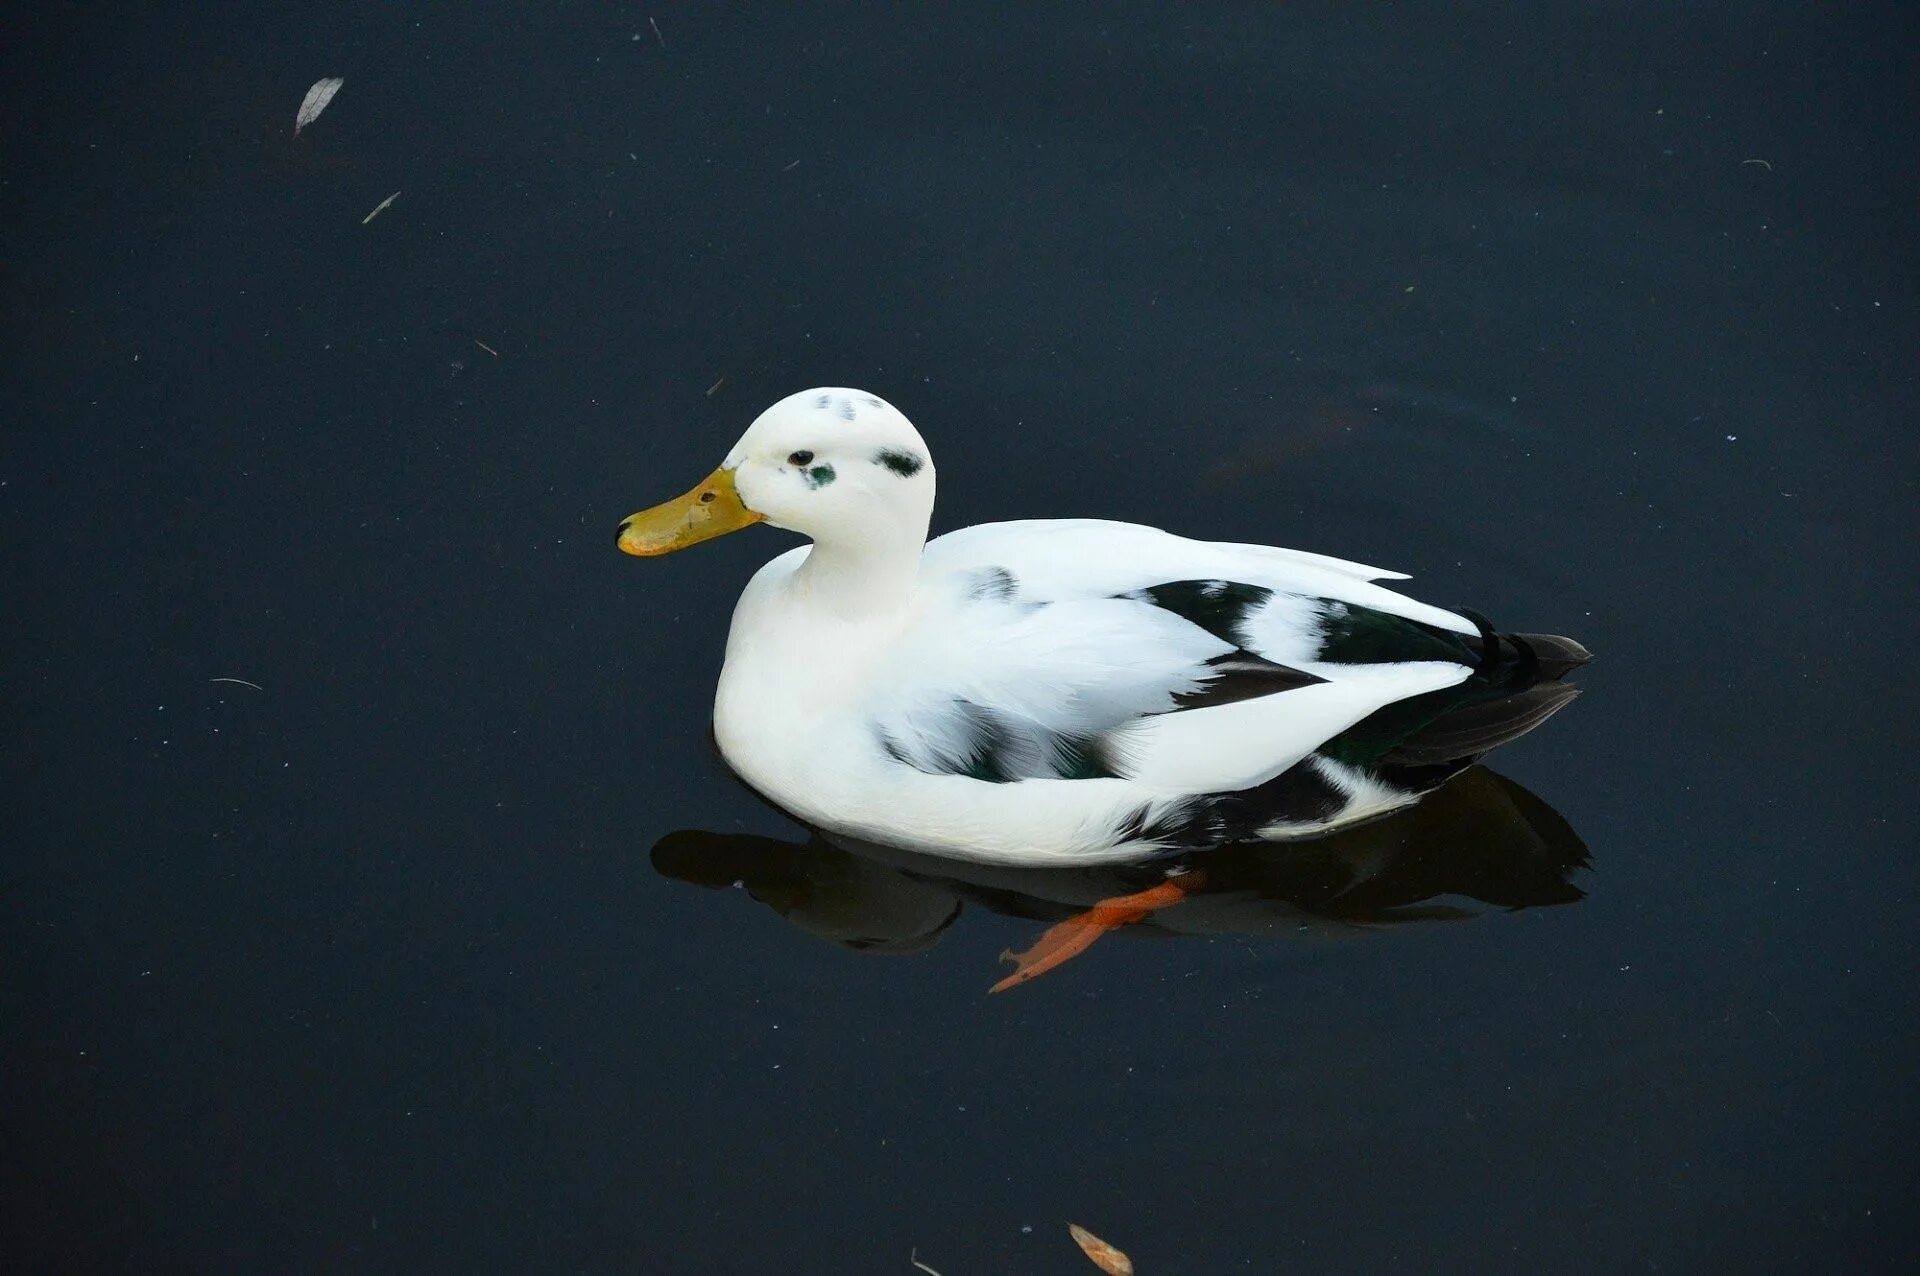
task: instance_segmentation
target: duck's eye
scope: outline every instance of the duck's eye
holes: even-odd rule
[[[790,464],[800,467],[810,464],[814,458],[814,453],[809,450],[801,450],[791,453],[787,459]]]

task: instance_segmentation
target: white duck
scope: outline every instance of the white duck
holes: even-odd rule
[[[1481,621],[1415,601],[1372,582],[1405,576],[1311,553],[1261,546],[1193,541],[1140,525],[1094,520],[1040,520],[982,524],[927,541],[936,477],[926,444],[907,418],[881,398],[855,389],[821,388],[783,398],[758,417],[715,471],[686,495],[627,518],[617,542],[629,554],[656,556],[762,521],[811,537],[757,571],[736,605],[715,704],[714,733],[726,761],[767,799],[828,830],[936,854],[1014,864],[1093,864],[1252,839],[1309,836],[1404,807],[1500,743],[1529,731],[1578,693],[1558,679],[1589,656],[1575,641],[1544,635],[1496,635]]]

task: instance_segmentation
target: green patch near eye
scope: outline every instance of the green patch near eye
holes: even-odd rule
[[[817,489],[833,482],[836,477],[836,473],[833,467],[827,464],[823,464],[804,471],[809,487],[813,489]]]

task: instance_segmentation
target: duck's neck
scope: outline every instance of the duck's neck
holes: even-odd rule
[[[894,522],[871,524],[858,529],[838,530],[815,536],[814,545],[792,580],[793,596],[812,611],[846,620],[870,620],[879,616],[905,612],[912,599],[928,528],[928,516],[921,514]]]

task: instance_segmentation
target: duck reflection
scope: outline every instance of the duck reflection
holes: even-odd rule
[[[1104,933],[1284,935],[1352,933],[1416,923],[1461,920],[1485,911],[1571,903],[1585,894],[1571,879],[1588,865],[1588,849],[1563,818],[1539,797],[1482,767],[1474,767],[1415,805],[1388,818],[1309,841],[1234,844],[1182,858],[1139,865],[1048,869],[982,864],[914,853],[816,831],[804,842],[690,830],[668,834],[651,851],[655,869],[671,879],[716,889],[737,885],[801,930],[848,949],[875,954],[913,954],[936,942],[970,903],[1010,916],[1052,924],[1026,953],[1002,955],[1017,964],[994,992],[1042,973],[1082,952]]]

